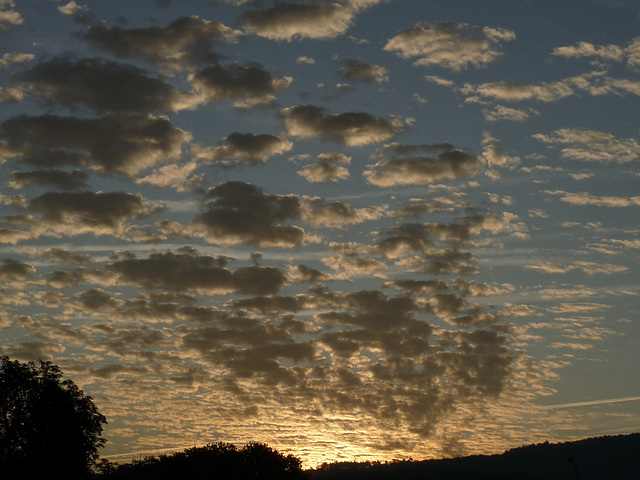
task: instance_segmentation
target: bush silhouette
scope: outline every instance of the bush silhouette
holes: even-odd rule
[[[62,380],[62,371],[50,362],[36,362],[21,363],[4,356],[0,358],[0,470],[2,478],[32,480],[60,477],[73,480],[87,477],[98,456],[97,450],[106,442],[101,436],[106,419],[98,411],[92,400],[72,380]]]
[[[300,460],[292,455],[285,455],[264,444],[251,442],[239,449],[235,445],[227,443],[219,443],[190,448],[183,451],[157,457],[148,457],[125,464],[114,466],[110,464],[104,472],[104,477],[109,480],[170,480],[177,479],[204,480],[229,478],[246,480],[259,479],[264,480],[287,479],[293,480],[305,478],[306,474],[302,469]]]

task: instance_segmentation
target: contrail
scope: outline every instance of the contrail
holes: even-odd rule
[[[572,408],[571,407],[589,406],[604,404],[626,402],[631,401],[635,401],[640,400],[640,396],[636,396],[634,397],[628,397],[609,399],[579,402],[567,403],[563,404],[549,405],[542,406],[542,408],[547,409]]]

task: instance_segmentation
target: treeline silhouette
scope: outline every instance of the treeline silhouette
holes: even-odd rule
[[[597,437],[555,444],[545,443],[528,445],[512,449],[498,455],[478,455],[449,459],[419,461],[365,462],[345,462],[325,464],[310,472],[310,480],[337,480],[348,479],[371,480],[425,480],[614,480],[640,480],[640,433],[626,435]]]
[[[252,442],[239,448],[229,443],[217,443],[199,447],[193,447],[182,451],[156,457],[150,456],[124,464],[113,464],[105,461],[99,465],[101,472],[100,478],[107,480],[196,480],[226,479],[251,480],[255,479],[274,480],[278,479],[293,480],[308,478],[302,468],[300,459],[292,455],[284,455],[265,444]]]

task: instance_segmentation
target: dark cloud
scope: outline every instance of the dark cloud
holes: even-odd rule
[[[211,65],[189,77],[195,89],[205,97],[208,102],[233,101],[235,106],[239,108],[246,108],[275,102],[275,94],[287,88],[292,80],[289,76],[278,80],[272,77],[270,73],[259,66],[243,66],[236,63],[228,67],[219,64]]]
[[[142,219],[165,209],[161,206],[152,207],[140,194],[133,194],[121,192],[88,192],[68,193],[49,192],[34,198],[28,202],[27,210],[32,213],[37,213],[41,215],[38,227],[51,232],[62,232],[71,235],[90,232],[96,234],[108,233],[113,234],[121,234],[123,229],[123,222],[129,219]]]
[[[84,309],[103,312],[103,311],[112,309],[116,307],[117,301],[112,297],[110,293],[98,288],[93,288],[86,291],[73,295],[72,301],[76,302]]]
[[[377,163],[369,165],[363,173],[368,183],[381,187],[390,187],[399,185],[426,184],[455,179],[474,176],[478,174],[485,164],[484,159],[454,148],[448,144],[403,146],[396,144],[392,144],[377,151],[371,158],[382,158]],[[435,156],[414,155],[418,152],[430,150],[443,150]]]
[[[372,82],[383,83],[389,81],[387,69],[378,65],[371,65],[359,59],[346,59],[341,62],[343,65],[341,69],[341,73],[345,79]]]
[[[230,181],[209,189],[207,197],[212,198],[207,205],[206,210],[193,220],[193,226],[204,231],[208,242],[220,244],[237,244],[242,243],[259,246],[293,246],[302,244],[305,240],[305,233],[300,227],[284,224],[287,220],[296,219],[300,216],[300,199],[294,195],[278,195],[266,194],[258,186],[238,181]]]
[[[362,223],[366,221],[375,220],[383,216],[386,211],[386,205],[375,207],[355,209],[347,203],[342,201],[335,201],[328,203],[323,199],[319,197],[307,198],[305,197],[301,204],[301,219],[310,224],[316,227],[341,227],[345,225],[356,224]]]
[[[285,283],[287,277],[277,268],[256,266],[242,267],[232,271],[224,266],[227,260],[209,256],[189,253],[168,253],[162,254],[151,254],[147,259],[125,259],[110,263],[107,270],[119,274],[119,283],[139,286],[148,289],[158,289],[176,292],[194,292],[206,295],[235,293],[244,294],[263,294],[276,293]]]
[[[267,134],[258,134],[234,132],[223,139],[220,147],[193,147],[192,150],[196,157],[206,159],[211,161],[218,165],[230,166],[236,163],[263,163],[273,156],[282,154],[290,150],[294,146],[285,138]]]
[[[71,253],[66,249],[54,247],[40,251],[39,254],[46,257],[51,260],[60,263],[64,263],[87,264],[92,262],[92,258],[89,254]]]
[[[81,36],[87,41],[120,57],[138,57],[167,68],[176,70],[189,69],[196,65],[218,61],[218,56],[211,49],[212,43],[221,42],[236,42],[242,34],[218,22],[205,20],[195,16],[178,18],[166,26],[155,26],[132,29],[126,29],[111,26],[104,22],[89,27]]]
[[[0,125],[0,139],[4,141],[9,152],[8,156],[41,166],[54,167],[65,165],[81,166],[95,164],[101,172],[132,175],[159,163],[178,158],[181,154],[181,145],[191,140],[191,135],[183,130],[173,127],[167,118],[138,114],[108,114],[97,118],[81,118],[51,115],[34,116],[22,115],[8,119]]]
[[[326,39],[333,38],[346,32],[351,25],[354,13],[351,9],[335,3],[323,4],[310,4],[280,3],[274,7],[246,12],[242,17],[242,23],[247,32],[273,40],[288,41],[307,38],[316,39]]]
[[[319,270],[302,264],[298,264],[289,268],[287,273],[288,277],[291,282],[305,282],[314,283],[322,281],[333,280],[332,276]]]
[[[279,112],[285,128],[290,135],[302,137],[319,138],[352,146],[360,146],[389,140],[405,126],[397,119],[385,119],[363,112],[351,112],[336,114],[327,114],[323,108],[311,105],[302,105],[283,109]]]
[[[56,58],[39,64],[18,77],[17,81],[22,90],[38,97],[47,103],[57,102],[70,108],[86,107],[99,113],[116,112],[152,112],[156,111],[173,112],[196,106],[197,100],[193,94],[180,91],[159,79],[149,76],[142,70],[132,65],[115,62],[101,58],[83,58],[75,61],[67,58]]]
[[[0,281],[5,282],[22,281],[32,276],[37,270],[31,265],[15,260],[5,259],[0,264]]]
[[[86,181],[88,177],[87,173],[80,170],[75,170],[71,171],[58,169],[50,170],[22,171],[12,172],[9,176],[10,181],[9,184],[10,188],[19,189],[33,187],[50,187],[65,190],[73,190],[82,189],[87,187]]]

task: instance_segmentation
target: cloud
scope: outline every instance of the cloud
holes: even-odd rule
[[[382,276],[387,269],[386,264],[382,261],[366,256],[365,252],[358,252],[349,246],[339,245],[332,245],[332,248],[342,251],[339,253],[322,258],[322,262],[327,266],[333,270],[339,271],[347,275],[347,278],[353,278],[353,276]]]
[[[552,190],[546,190],[542,192],[551,195],[560,196],[560,201],[577,206],[597,206],[613,208],[620,207],[640,206],[640,196],[631,197],[605,196],[600,196],[594,195],[588,192],[568,192],[560,190],[550,191]]]
[[[335,201],[327,204],[322,198],[316,197],[311,198],[305,197],[301,203],[300,207],[300,218],[305,221],[316,227],[339,227],[344,225],[359,224],[364,222],[378,219],[386,213],[387,207],[386,205],[355,209],[345,202],[341,201]]]
[[[284,123],[285,130],[291,135],[308,138],[318,138],[352,146],[361,146],[391,139],[399,131],[403,128],[402,122],[397,119],[388,120],[363,112],[349,112],[337,114],[326,114],[324,108],[309,105],[298,106],[285,108],[280,111],[280,116]]]
[[[98,235],[108,234],[118,236],[124,233],[124,221],[128,219],[143,219],[165,209],[161,205],[153,207],[139,194],[133,194],[121,192],[86,192],[66,193],[48,192],[32,199],[28,202],[27,211],[31,213],[40,215],[33,228],[35,234],[56,234],[76,235],[87,233]]]
[[[294,145],[285,138],[267,134],[259,134],[234,132],[223,139],[220,147],[206,147],[196,146],[192,147],[192,152],[196,158],[205,159],[221,166],[232,166],[238,163],[263,163],[269,160],[273,156],[280,155],[292,149]]]
[[[163,166],[156,169],[148,175],[136,179],[136,184],[148,184],[157,186],[162,188],[167,187],[173,188],[180,192],[185,192],[199,188],[205,180],[203,174],[197,175],[194,173],[200,165],[194,161],[190,161],[183,164],[172,164]]]
[[[16,260],[4,259],[0,265],[0,281],[5,282],[23,281],[34,275],[36,273],[36,269],[31,265]]]
[[[66,249],[53,247],[38,252],[38,254],[44,256],[51,261],[63,263],[88,264],[92,262],[92,258],[89,254],[71,253]]]
[[[32,54],[23,53],[19,52],[4,53],[0,59],[0,69],[7,68],[10,66],[15,65],[21,64],[33,60],[36,56]]]
[[[130,176],[159,163],[178,158],[181,154],[181,145],[191,140],[191,134],[172,126],[167,118],[140,114],[109,114],[102,117],[93,118],[64,117],[53,115],[32,116],[24,115],[10,118],[0,125],[0,139],[5,141],[11,156],[30,164],[49,167],[58,167],[63,165],[80,166],[95,165],[99,171]]]
[[[564,81],[546,82],[537,85],[508,81],[493,82],[475,85],[465,84],[461,90],[463,94],[469,95],[474,94],[478,97],[491,98],[499,100],[512,101],[535,100],[546,102],[553,102],[563,98],[575,95],[575,91],[572,87],[571,82]],[[466,101],[475,100],[473,96]]]
[[[524,110],[512,108],[501,105],[496,105],[493,110],[484,110],[483,113],[486,120],[491,122],[498,121],[511,121],[522,122],[532,116],[538,116],[541,114],[536,110],[531,108]]]
[[[435,65],[457,71],[470,65],[481,67],[497,60],[502,54],[500,47],[501,42],[515,40],[515,32],[505,29],[486,27],[471,27],[466,23],[438,22],[433,21],[425,24],[418,24],[410,29],[404,30],[389,40],[383,50],[393,52],[405,59],[419,57],[413,64],[419,66],[428,66]]]
[[[95,269],[88,269],[85,267],[77,267],[73,269],[57,269],[47,274],[46,278],[46,282],[49,286],[60,289],[60,288],[73,287],[83,283],[96,283],[105,286],[113,286],[116,277],[110,272],[106,272]]]
[[[4,88],[0,87],[0,103],[13,103],[22,101],[24,96],[23,92],[19,89],[13,88]]]
[[[521,161],[519,157],[510,157],[501,145],[501,141],[493,137],[487,132],[483,132],[483,153],[482,155],[490,168],[494,167],[513,168],[518,165]]]
[[[171,292],[191,292],[207,295],[238,293],[243,294],[267,294],[276,293],[285,283],[286,277],[278,268],[256,266],[242,267],[232,271],[225,266],[229,260],[225,258],[186,252],[174,253],[173,252],[151,254],[145,259],[132,258],[115,261],[107,265],[107,270],[118,274],[118,283],[137,286],[150,290],[165,290]]]
[[[581,41],[576,46],[570,46],[558,47],[554,49],[551,55],[567,58],[575,58],[588,57],[608,61],[621,61],[624,56],[624,49],[617,45],[597,46],[590,43]]]
[[[565,58],[586,58],[595,63],[600,62],[608,63],[613,62],[626,62],[627,66],[634,69],[640,67],[640,37],[636,37],[629,42],[628,46],[624,47],[614,44],[604,45],[596,45],[582,41],[572,46],[557,47],[552,51],[551,55]]]
[[[368,64],[358,59],[346,59],[341,62],[343,66],[340,71],[345,79],[354,80],[358,80],[368,82],[374,81],[378,83],[383,83],[389,80],[387,69],[381,66]]]
[[[577,261],[571,264],[560,264],[553,262],[545,262],[535,265],[533,264],[524,266],[524,268],[553,274],[556,273],[563,274],[571,271],[578,270],[588,275],[605,274],[609,275],[628,271],[628,267],[620,265],[582,261]]]
[[[18,77],[18,83],[24,92],[32,94],[47,103],[57,102],[72,109],[86,107],[99,113],[116,112],[177,112],[184,109],[194,108],[200,100],[193,94],[177,90],[161,80],[149,76],[142,70],[132,65],[115,62],[101,58],[83,58],[75,61],[59,57],[38,64]]]
[[[332,182],[336,182],[350,178],[349,170],[340,164],[348,165],[352,159],[341,153],[333,152],[335,153],[325,153],[318,155],[316,164],[307,165],[297,173],[311,183]]]
[[[337,3],[321,4],[304,4],[282,3],[270,8],[245,12],[242,17],[241,22],[247,32],[272,40],[285,41],[308,38],[313,39],[330,39],[345,33],[352,23],[354,11]]]
[[[500,100],[513,102],[533,100],[546,103],[553,102],[585,92],[593,96],[610,95],[625,96],[629,94],[640,95],[640,82],[634,80],[614,78],[607,75],[605,71],[595,71],[572,77],[565,78],[554,82],[544,82],[537,84],[525,84],[520,82],[508,81],[493,82],[474,85],[467,83],[458,91],[466,95],[471,95],[464,102],[469,103],[479,103],[486,102],[486,99]]]
[[[403,150],[398,148],[381,150],[374,154],[373,158],[385,157],[381,160],[366,167],[363,174],[368,183],[381,187],[391,187],[401,185],[420,185],[478,175],[485,163],[483,159],[460,150],[451,148],[447,145],[442,145],[442,151],[435,156],[411,155],[414,151],[427,150],[433,150],[440,147],[425,146]]]
[[[205,20],[195,16],[178,18],[166,26],[155,26],[132,29],[126,29],[111,26],[105,22],[101,22],[88,28],[81,36],[90,43],[121,57],[134,57],[141,58],[168,69],[181,70],[189,70],[198,65],[217,61],[218,57],[211,49],[211,44],[220,42],[235,43],[242,35],[241,31],[234,30],[218,22]]]
[[[11,9],[15,7],[15,4],[13,0],[5,0],[0,3],[0,33],[9,30],[13,26],[22,24],[24,20],[19,12]]]
[[[88,23],[94,20],[94,15],[90,8],[86,5],[79,5],[73,0],[70,1],[70,2],[64,5],[58,7],[58,11],[64,15],[71,16],[75,22],[80,23]]]
[[[552,135],[534,134],[533,138],[550,145],[558,144],[567,146],[561,150],[563,158],[604,163],[616,163],[623,164],[628,163],[640,157],[640,146],[634,138],[619,139],[610,133],[583,129],[559,129]]]
[[[314,268],[301,264],[293,266],[288,266],[287,273],[288,280],[292,283],[314,283],[322,281],[328,281],[334,279],[331,275]]]
[[[72,170],[72,171],[56,169],[50,170],[22,171],[14,171],[9,176],[10,181],[9,186],[14,189],[19,189],[42,186],[55,188],[63,190],[68,190],[85,189],[87,186],[85,182],[88,177],[87,173],[80,170]]]
[[[296,62],[299,63],[308,64],[312,65],[316,63],[314,58],[305,56],[301,56],[297,58]]]
[[[218,64],[212,65],[188,77],[196,90],[210,102],[227,101],[234,101],[234,107],[245,108],[271,103],[275,101],[275,94],[289,87],[292,81],[291,77],[284,77],[279,80],[274,79],[270,73],[258,66],[249,66],[245,67],[236,63],[228,67]]]
[[[302,244],[305,240],[305,233],[302,228],[284,223],[288,220],[297,219],[300,215],[300,199],[295,195],[273,195],[265,193],[257,186],[239,181],[230,181],[208,189],[208,196],[211,200],[207,203],[205,211],[197,216],[192,222],[192,226],[196,232],[205,236],[208,242],[222,245],[245,244],[260,246],[283,246],[290,247]]]

